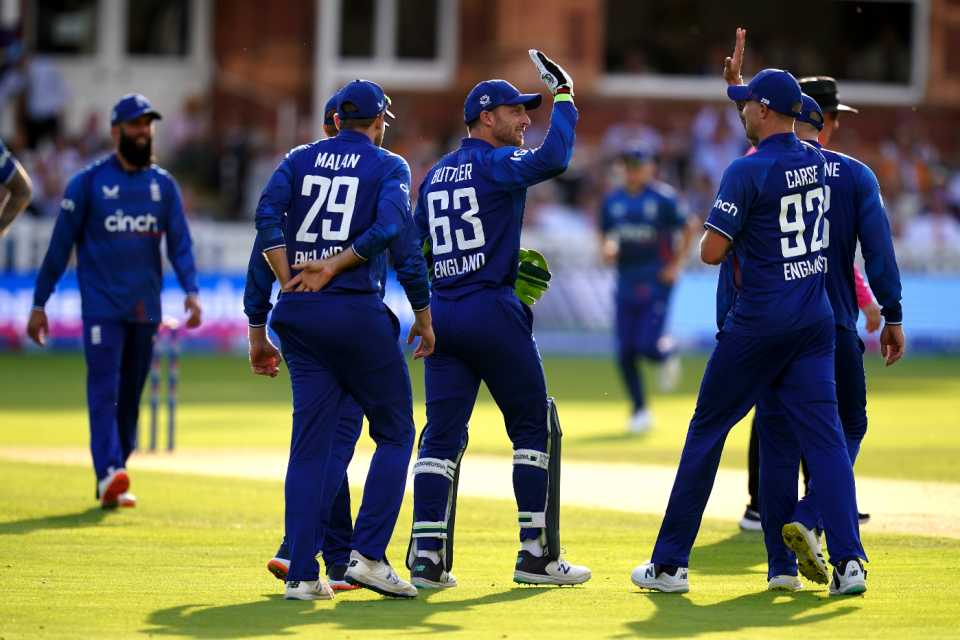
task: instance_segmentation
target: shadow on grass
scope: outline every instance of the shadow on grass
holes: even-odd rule
[[[98,506],[80,512],[40,517],[4,522],[0,522],[0,535],[13,535],[29,533],[37,530],[56,529],[69,529],[95,526],[105,518],[108,513]]]
[[[733,535],[708,545],[693,547],[690,564],[694,575],[740,575],[754,573],[762,578],[764,585],[766,580],[766,554],[762,532],[744,531],[738,529]]]
[[[429,603],[437,591],[424,591],[414,600],[350,600],[350,595],[342,595],[332,602],[285,601],[280,594],[271,594],[258,601],[225,606],[183,605],[154,611],[148,618],[149,627],[141,632],[148,634],[179,636],[208,639],[252,637],[291,634],[294,629],[314,624],[334,625],[342,631],[360,631],[381,630],[386,635],[398,631],[414,631],[422,633],[457,631],[464,627],[456,624],[430,622],[431,616],[447,612],[466,613],[477,607],[526,599],[556,588],[516,587],[508,590],[470,599]]]
[[[698,606],[684,595],[657,593],[644,593],[637,596],[649,598],[656,608],[654,614],[646,620],[627,623],[627,632],[618,636],[622,638],[635,637],[669,638],[680,637],[694,637],[700,634],[719,632],[734,632],[746,629],[766,630],[771,636],[788,634],[784,627],[806,625],[846,615],[858,610],[857,606],[838,603],[836,599],[827,597],[825,592],[800,592],[793,594],[762,591],[711,604]]]

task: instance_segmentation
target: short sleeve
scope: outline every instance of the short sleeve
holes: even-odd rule
[[[734,240],[742,229],[744,219],[750,205],[754,200],[756,189],[754,180],[747,164],[735,161],[724,173],[716,198],[704,224],[706,228],[717,231],[729,239]]]

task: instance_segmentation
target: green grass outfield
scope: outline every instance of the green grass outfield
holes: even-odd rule
[[[511,501],[462,500],[458,513],[457,588],[410,601],[388,601],[368,592],[345,593],[332,602],[289,602],[282,600],[280,585],[263,568],[277,541],[282,515],[281,483],[140,472],[136,477],[136,491],[145,498],[136,510],[106,513],[93,506],[91,474],[85,466],[50,466],[0,461],[0,636],[6,640],[25,638],[114,638],[135,636],[206,638],[317,637],[348,638],[400,638],[443,633],[445,637],[498,638],[722,638],[957,638],[960,604],[952,587],[960,556],[960,541],[908,536],[870,536],[869,592],[864,597],[830,598],[822,586],[788,596],[766,593],[762,545],[758,535],[739,533],[731,523],[705,522],[692,558],[690,595],[642,593],[630,584],[629,571],[648,556],[660,518],[576,508],[564,509],[564,543],[570,560],[591,565],[595,578],[585,586],[565,588],[520,587],[511,583],[515,541],[515,508]],[[410,518],[408,498],[388,557],[401,566]]]
[[[859,475],[919,480],[960,481],[960,358],[909,357],[891,368],[883,368],[876,354],[867,354],[870,429],[856,468]],[[705,361],[695,358],[685,360],[684,377],[677,391],[667,394],[651,393],[657,427],[641,438],[626,435],[624,427],[629,411],[613,362],[602,358],[546,358],[545,364],[550,390],[558,399],[564,430],[564,458],[676,465]],[[251,375],[242,357],[196,355],[182,358],[178,431],[179,444],[184,447],[269,448],[285,449],[290,441],[290,385],[285,371],[275,380]],[[3,382],[0,386],[0,446],[87,446],[87,420],[84,401],[84,369],[81,355],[33,353],[0,355]],[[483,390],[471,422],[470,451],[508,455],[509,446],[498,410]],[[742,468],[745,464],[748,429],[741,425],[729,437],[722,464]],[[422,363],[411,364],[418,429],[423,426]],[[648,376],[648,387],[655,388],[654,376]],[[370,446],[364,437],[361,447]]]

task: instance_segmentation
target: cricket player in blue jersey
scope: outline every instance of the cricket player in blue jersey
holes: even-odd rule
[[[317,553],[322,553],[328,585],[336,592],[360,588],[346,581],[345,574],[349,561],[353,525],[351,511],[349,483],[346,473],[355,445],[361,433],[363,415],[360,407],[348,396],[344,400],[337,429],[337,439],[334,444],[334,455],[331,459],[331,467],[338,465],[343,466],[343,480],[333,500],[323,540],[318,540]],[[269,339],[266,329],[267,317],[272,307],[271,301],[272,286],[276,279],[262,253],[262,248],[256,240],[249,260],[244,299],[244,305],[249,324],[249,357],[253,373],[273,377],[278,376],[281,354]],[[289,569],[290,559],[289,549],[285,536],[275,554],[267,563],[267,569],[278,579],[285,582]],[[327,138],[335,137],[338,131],[335,122],[337,94],[333,94],[325,106],[323,130]],[[331,491],[335,483],[330,483]],[[336,475],[332,469],[330,475]]]
[[[416,235],[410,214],[409,167],[402,158],[381,148],[390,102],[377,84],[359,79],[344,86],[338,94],[339,135],[293,149],[280,164],[263,191],[256,213],[257,235],[271,268],[284,286],[269,323],[280,339],[282,355],[290,371],[294,410],[292,443],[285,484],[285,530],[291,556],[285,594],[288,599],[330,599],[334,593],[320,575],[315,557],[317,542],[324,539],[329,504],[344,479],[344,467],[330,473],[344,400],[352,396],[369,420],[371,436],[377,445],[368,473],[362,503],[353,533],[346,580],[391,597],[416,597],[416,588],[397,577],[384,555],[401,505],[414,434],[410,380],[405,361],[397,341],[400,323],[379,297],[386,249],[406,241],[415,252]],[[421,338],[414,357],[425,357],[433,351],[426,264],[420,256],[415,268],[398,273],[416,317],[407,342]]]
[[[44,307],[66,267],[75,245],[77,249],[77,272],[81,296],[91,448],[97,483],[96,494],[103,508],[136,505],[125,464],[137,442],[137,425],[141,393],[149,370],[156,331],[161,318],[162,263],[160,250],[162,236],[166,236],[167,255],[185,295],[186,326],[193,329],[202,323],[192,245],[178,186],[170,174],[153,163],[154,121],[161,117],[144,96],[132,93],[121,98],[112,109],[111,128],[115,152],[81,170],[68,183],[46,255],[37,277],[33,307],[26,332],[38,345],[43,345],[49,329]]]
[[[823,249],[830,265],[826,273],[826,290],[834,312],[836,336],[834,361],[839,414],[851,466],[855,463],[867,425],[865,376],[863,366],[864,346],[857,333],[858,305],[852,272],[858,240],[863,254],[867,277],[880,305],[885,322],[880,338],[882,354],[888,367],[902,357],[905,343],[902,329],[901,286],[890,229],[876,177],[866,165],[849,156],[823,148],[817,138],[826,121],[820,107],[813,97],[802,95],[802,112],[795,125],[798,138],[819,149],[826,161]],[[797,504],[796,480],[801,451],[790,428],[788,415],[775,397],[768,393],[761,397],[757,405],[756,419],[760,448],[759,478],[761,513],[771,580],[778,576],[783,589],[796,590],[802,588],[794,573],[798,562],[801,574],[816,582],[828,583],[829,575],[815,530],[821,526],[817,483],[811,479],[806,496]],[[831,593],[859,593],[865,588],[863,567],[848,562],[847,573],[835,572],[830,588]]]
[[[707,364],[667,509],[650,562],[637,567],[630,578],[638,587],[670,592],[689,591],[688,571],[689,557],[713,483],[727,433],[765,393],[776,397],[808,463],[814,483],[832,488],[819,494],[817,500],[824,521],[835,577],[859,579],[859,592],[866,586],[853,572],[866,557],[859,538],[853,473],[837,412],[834,370],[835,328],[825,283],[826,258],[823,254],[825,189],[824,158],[817,149],[799,140],[794,133],[794,119],[801,114],[801,90],[795,78],[786,71],[765,68],[746,85],[728,86],[728,97],[742,105],[747,136],[758,141],[756,153],[735,160],[725,172],[700,245],[701,259],[708,264],[720,264],[732,250],[740,264],[741,287],[717,337],[717,344]],[[831,589],[831,593],[852,593],[852,589]]]
[[[641,357],[661,365],[661,389],[668,390],[675,386],[680,374],[680,363],[670,338],[663,335],[671,293],[699,225],[697,218],[688,218],[672,187],[655,179],[656,166],[654,154],[646,149],[633,149],[624,154],[625,184],[609,193],[602,204],[601,228],[604,260],[617,265],[616,314],[617,356],[620,372],[632,401],[633,413],[627,429],[633,433],[645,433],[652,425],[651,414],[647,408],[643,382],[637,360]],[[680,241],[676,242],[677,232],[682,230]]]
[[[572,81],[565,71],[540,52],[531,49],[531,58],[554,98],[551,126],[540,148],[522,149],[524,132],[531,122],[527,112],[541,105],[540,94],[523,94],[503,79],[480,82],[468,93],[463,110],[469,137],[429,170],[420,188],[415,216],[423,240],[429,242],[433,285],[432,306],[438,348],[425,364],[427,417],[414,470],[414,519],[407,565],[417,588],[452,588],[453,534],[459,464],[466,446],[468,424],[481,382],[485,382],[501,411],[514,451],[513,483],[517,503],[521,545],[514,571],[515,582],[541,584],[578,584],[590,579],[590,569],[566,563],[559,553],[559,497],[560,429],[555,407],[548,398],[541,359],[532,334],[532,311],[515,296],[526,188],[563,173],[572,157],[577,111],[573,102]]]
[[[17,216],[28,206],[32,197],[32,182],[25,170],[1,140],[0,143],[0,239],[4,235]]]

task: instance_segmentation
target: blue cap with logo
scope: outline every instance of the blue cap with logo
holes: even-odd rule
[[[323,124],[327,126],[334,126],[335,122],[333,117],[337,110],[337,104],[339,97],[339,92],[332,95],[325,104],[324,111],[324,120]]]
[[[501,79],[493,79],[478,83],[469,93],[464,104],[464,120],[467,124],[477,119],[482,111],[489,111],[499,106],[505,105],[510,106],[522,104],[528,110],[533,110],[540,106],[543,97],[539,94],[526,94],[522,93],[510,83]]]
[[[805,93],[801,94],[802,103],[801,112],[797,120],[811,125],[819,131],[823,129],[824,125],[824,117],[820,106],[816,100]]]
[[[388,110],[391,102],[382,89],[376,82],[358,79],[343,86],[336,95],[336,111],[341,120],[374,118],[384,113],[391,117],[395,116]]]
[[[144,115],[149,115],[156,119],[162,119],[161,114],[153,108],[149,100],[141,94],[127,94],[121,98],[114,106],[111,113],[111,125],[115,125],[119,123],[126,122],[136,119]]]
[[[737,102],[756,101],[779,113],[798,118],[801,106],[801,89],[793,75],[786,71],[772,68],[768,68],[757,73],[747,85],[735,85],[727,87],[727,94],[730,99]]]
[[[620,156],[626,163],[639,164],[656,161],[656,153],[650,147],[636,147],[625,150]]]

